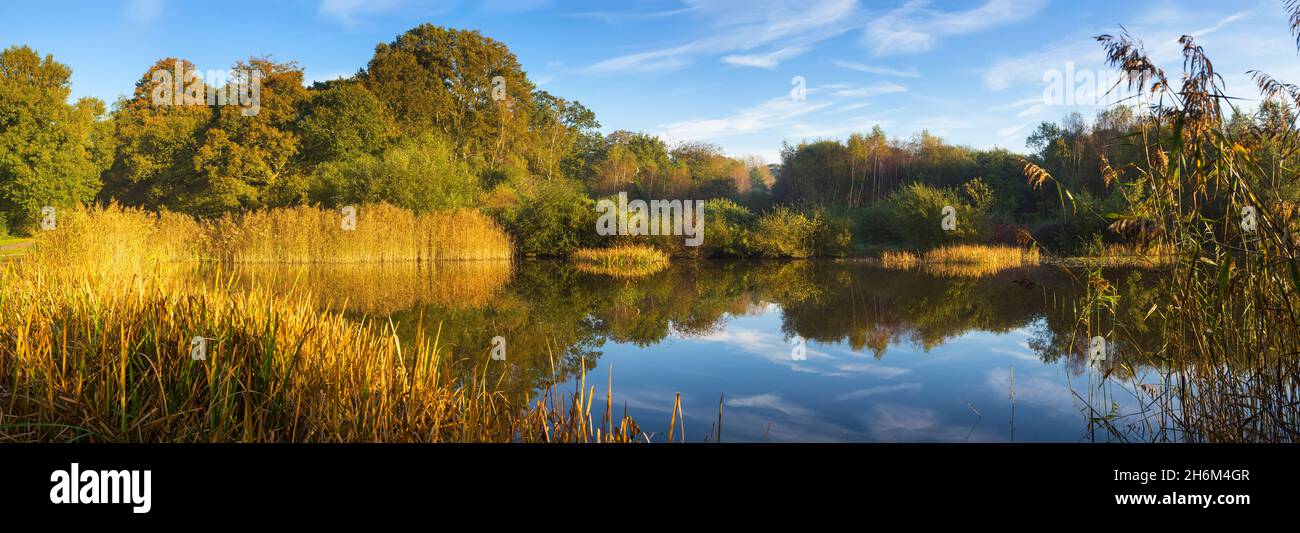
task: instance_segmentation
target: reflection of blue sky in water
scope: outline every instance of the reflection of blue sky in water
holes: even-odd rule
[[[774,305],[754,316],[728,316],[720,330],[704,336],[689,337],[675,334],[649,349],[613,342],[606,344],[597,367],[588,374],[588,384],[596,386],[596,398],[602,398],[612,365],[617,412],[625,401],[629,413],[644,430],[665,435],[676,392],[681,392],[688,440],[701,442],[717,420],[719,395],[725,394],[722,441],[882,441],[996,442],[1012,440],[1011,370],[1014,366],[1016,393],[1014,439],[1018,441],[1087,441],[1086,421],[1071,386],[1086,397],[1087,375],[1069,378],[1063,363],[1045,363],[1029,349],[1030,328],[1022,328],[1003,334],[974,331],[952,338],[927,352],[907,341],[891,344],[881,361],[839,343],[808,342],[806,360],[796,361],[791,357],[792,342],[782,334],[782,311]]]

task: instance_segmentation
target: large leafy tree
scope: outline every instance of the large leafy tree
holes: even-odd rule
[[[220,106],[216,108],[214,125],[205,133],[204,142],[196,154],[194,165],[200,176],[202,194],[191,199],[189,210],[200,214],[211,215],[233,210],[302,203],[307,195],[307,184],[300,169],[291,165],[299,148],[298,120],[300,108],[308,98],[301,69],[294,63],[276,63],[269,60],[255,58],[234,65],[236,72],[252,72],[261,76],[260,101],[253,106]]]
[[[105,110],[104,104],[97,99],[85,98],[69,105],[71,70],[48,55],[43,57],[27,46],[14,46],[0,52],[0,209],[10,226],[21,227],[30,226],[43,206],[63,206],[91,200],[99,188],[100,173],[107,165],[112,141],[108,124],[102,120]]]
[[[199,187],[198,176],[193,163],[204,132],[212,120],[212,112],[205,101],[187,103],[164,86],[176,77],[183,79],[196,69],[191,62],[176,58],[164,58],[152,65],[137,82],[131,98],[119,100],[114,111],[114,135],[117,144],[110,168],[104,175],[103,197],[129,205],[157,208],[179,209],[186,197]]]
[[[509,165],[519,165],[532,110],[534,86],[527,78],[513,53],[502,43],[484,36],[476,31],[457,30],[423,24],[399,36],[395,41],[378,45],[361,78],[367,86],[391,111],[404,135],[412,136],[431,131],[452,140],[458,158],[467,161],[478,171],[493,171]]]
[[[582,177],[591,171],[587,164],[601,147],[603,139],[598,130],[600,126],[593,112],[578,102],[556,97],[545,91],[537,91],[534,95],[530,126],[532,151],[532,169],[535,174],[549,180],[561,176]]]

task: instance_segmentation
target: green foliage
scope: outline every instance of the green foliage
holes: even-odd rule
[[[1085,189],[1076,193],[1072,193],[1073,199],[1069,212],[1062,218],[1057,218],[1035,225],[1031,232],[1036,240],[1049,251],[1059,254],[1071,254],[1088,253],[1087,247],[1095,241],[1100,242],[1106,236],[1109,242],[1115,237],[1106,231],[1109,221],[1102,217],[1104,213],[1117,211],[1113,201],[1104,202]]]
[[[457,160],[448,141],[431,133],[427,133],[401,143],[378,156],[363,155],[353,160],[321,164],[316,169],[310,195],[312,200],[328,206],[385,202],[422,213],[435,210],[472,206],[479,192],[478,180],[469,170],[466,164]]]
[[[152,104],[153,72],[176,70],[186,72],[195,68],[189,62],[174,58],[167,58],[158,61],[137,81],[132,98],[118,100],[113,116],[117,147],[110,167],[103,175],[104,187],[101,196],[115,200],[127,205],[178,210],[187,191],[198,191],[198,185],[193,162],[205,128],[211,120],[211,110],[204,105],[156,106]]]
[[[900,243],[902,238],[895,225],[894,210],[889,201],[879,201],[853,211],[853,216],[856,220],[855,235],[860,242],[877,244],[886,243]]]
[[[545,91],[537,91],[534,95],[529,131],[528,152],[532,173],[548,180],[559,176],[580,177],[589,173],[588,162],[598,149],[603,140],[599,132],[600,125],[592,111],[578,102],[556,97]]]
[[[395,41],[378,45],[361,78],[367,87],[392,113],[402,134],[407,136],[435,132],[450,139],[458,157],[470,162],[472,171],[479,173],[516,163],[510,160],[524,152],[535,86],[527,78],[515,55],[502,43],[474,31],[458,30],[423,24],[397,37]],[[501,91],[501,99],[493,98],[496,91]]]
[[[297,128],[299,110],[309,97],[302,85],[302,70],[295,65],[254,58],[232,65],[235,72],[257,72],[261,77],[257,82],[256,107],[237,105],[208,105],[210,87],[200,78],[190,78],[198,69],[186,60],[166,57],[150,67],[136,84],[132,97],[118,102],[114,115],[116,147],[109,170],[104,175],[103,197],[129,205],[178,211],[201,216],[216,216],[228,212],[269,206],[299,204],[306,200],[306,183],[295,164],[300,143]],[[190,83],[186,90],[199,101],[189,102],[170,100],[170,82],[178,76]],[[155,104],[156,95],[172,104]]]
[[[586,195],[580,183],[566,179],[540,180],[513,179],[498,186],[492,195],[510,199],[493,211],[517,240],[517,249],[521,254],[533,256],[567,256],[576,249],[594,244],[597,215],[594,201]]]
[[[814,208],[799,210],[781,206],[759,218],[754,239],[754,248],[765,257],[782,258],[804,258],[817,256],[840,255],[846,252],[851,242],[851,234],[846,223],[840,220],[830,220],[822,210]]]
[[[380,154],[396,134],[396,125],[385,105],[362,84],[349,80],[333,84],[313,96],[309,109],[303,117],[300,124],[302,135],[302,158],[307,164],[351,159],[366,155]]]
[[[6,225],[18,230],[30,229],[43,206],[69,207],[76,203],[90,201],[99,190],[101,173],[107,165],[112,146],[109,124],[100,120],[105,112],[104,104],[97,99],[85,98],[68,105],[71,70],[47,55],[43,58],[28,46],[6,48],[0,55],[0,212],[7,213]]]
[[[181,206],[183,211],[209,216],[233,211],[281,205],[297,205],[306,199],[307,191],[301,188],[304,181],[294,177],[298,170],[291,165],[298,151],[299,139],[296,129],[299,109],[308,99],[301,68],[292,63],[274,63],[268,60],[255,58],[245,62],[238,62],[231,68],[244,72],[254,70],[261,73],[260,101],[257,113],[248,116],[242,106],[214,106],[215,121],[205,133],[204,142],[194,157],[194,167],[197,171],[201,194],[189,196]]]
[[[705,202],[704,239],[700,247],[702,255],[716,257],[745,257],[753,254],[754,238],[757,217],[746,208],[728,199],[715,199]]]
[[[913,183],[896,191],[889,200],[892,211],[892,225],[895,229],[895,234],[904,244],[926,249],[949,243],[970,240],[977,237],[983,216],[969,204],[961,200],[956,193],[949,189],[941,189],[920,183]],[[956,228],[950,231],[943,229],[942,224],[944,218],[943,209],[949,205],[956,211]]]

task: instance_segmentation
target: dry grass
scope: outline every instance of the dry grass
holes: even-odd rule
[[[513,254],[513,244],[508,234],[494,220],[474,210],[459,210],[418,215],[410,211],[384,204],[372,204],[357,207],[355,230],[343,230],[341,213],[310,207],[301,207],[252,212],[238,216],[229,216],[214,223],[211,253],[221,259],[239,263],[375,263],[510,259]]]
[[[157,214],[142,210],[110,206],[106,208],[93,207],[60,211],[56,230],[38,232],[35,239],[35,253],[23,260],[36,263],[37,267],[50,271],[77,269],[89,269],[93,271],[142,272],[157,264],[198,259],[207,237],[204,226],[190,217],[172,213]]]
[[[1008,269],[1039,265],[1041,260],[1037,248],[1025,249],[1006,246],[967,245],[954,245],[929,250],[920,256],[908,251],[885,251],[881,257],[881,265],[886,268],[899,269],[909,269],[918,267],[926,272],[938,275],[956,277],[978,277],[991,275]]]
[[[657,248],[641,245],[621,245],[609,248],[585,248],[575,251],[572,258],[578,270],[590,273],[623,277],[640,277],[664,270],[669,265],[669,256]]]
[[[417,335],[415,345],[401,345],[388,323],[351,321],[337,313],[317,311],[319,304],[304,294],[278,295],[262,289],[235,290],[219,285],[192,286],[169,278],[33,269],[31,264],[10,263],[0,269],[0,441],[270,442],[287,441],[629,441],[644,437],[625,415],[615,426],[611,406],[598,426],[591,413],[590,392],[565,399],[547,390],[545,401],[515,398],[490,390],[482,377],[460,382],[447,371],[451,355],[438,345],[438,336]],[[189,345],[195,336],[208,338],[206,360],[192,360]],[[502,364],[484,357],[483,365]]]
[[[916,254],[908,251],[899,251],[887,250],[882,253],[880,260],[883,267],[894,269],[909,269],[918,265],[920,261]]]
[[[286,208],[232,215],[212,222],[201,222],[185,215],[153,212],[115,206],[74,209],[60,214],[57,230],[38,233],[36,244],[43,265],[50,268],[71,268],[93,265],[98,269],[142,271],[157,263],[199,260],[241,263],[387,263],[480,260],[510,260],[514,254],[510,236],[492,219],[472,209],[421,214],[383,204],[358,206],[355,230],[343,230],[341,213],[310,207]]]
[[[382,316],[427,304],[466,308],[483,308],[503,293],[514,273],[514,262],[506,260],[484,260],[431,263],[291,265],[250,264],[233,266],[212,265],[194,273],[193,279],[215,279],[230,280],[243,290],[264,287],[278,294],[288,294],[296,291],[311,293],[325,307],[331,309],[345,309],[376,316]]]

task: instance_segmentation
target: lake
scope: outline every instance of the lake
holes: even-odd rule
[[[1088,289],[1084,272],[1046,266],[982,275],[889,270],[860,261],[681,261],[654,275],[629,280],[583,273],[561,260],[522,260],[514,262],[445,263],[428,267],[311,266],[239,267],[239,282],[310,290],[327,306],[355,317],[391,320],[405,345],[416,335],[435,336],[466,377],[485,372],[501,391],[533,395],[551,382],[570,395],[582,380],[594,391],[593,414],[603,411],[607,385],[612,380],[616,415],[626,411],[645,430],[664,440],[679,392],[687,441],[717,440],[720,407],[722,442],[905,442],[1110,441],[1142,429],[1137,404],[1126,388],[1151,379],[1129,368],[1102,381],[1100,373],[1116,371],[1114,365],[1089,365],[1088,338],[1078,320]],[[1107,270],[1103,276],[1135,307],[1152,291],[1139,270]],[[493,337],[504,340],[504,360],[492,359]]]

